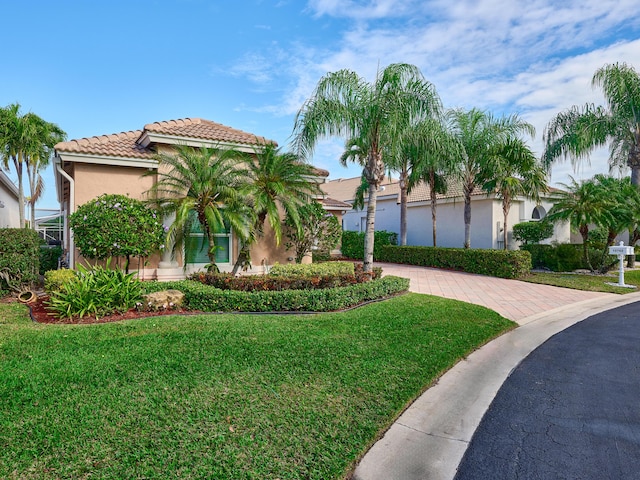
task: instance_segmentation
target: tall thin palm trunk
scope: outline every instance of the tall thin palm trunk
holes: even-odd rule
[[[407,174],[406,170],[401,173],[400,178],[400,229],[401,245],[406,247],[407,241],[407,208],[408,186],[408,181]]]
[[[429,179],[430,195],[431,205],[432,227],[432,235],[433,247],[437,247],[437,237],[436,214],[437,205],[436,180],[435,171],[432,169],[430,169],[429,174]]]

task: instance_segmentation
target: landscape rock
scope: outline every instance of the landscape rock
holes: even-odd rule
[[[150,310],[167,309],[175,309],[181,307],[184,300],[184,294],[178,290],[170,289],[143,295],[143,300],[145,308]]]

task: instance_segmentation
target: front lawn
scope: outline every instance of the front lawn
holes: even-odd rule
[[[43,325],[30,323],[24,311],[16,316],[18,305],[0,305],[0,479],[98,478],[337,479],[342,478],[395,417],[443,372],[481,344],[513,327],[513,323],[482,307],[436,297],[410,294],[346,312],[309,315],[255,315],[237,314],[159,317],[100,325]]]
[[[544,284],[581,290],[623,294],[640,291],[638,288],[634,289],[607,285],[607,283],[618,283],[618,275],[617,270],[611,272],[607,275],[575,274],[576,273],[544,273],[536,272],[519,279],[527,282]],[[625,272],[625,284],[631,285],[640,286],[640,270],[631,270]]]

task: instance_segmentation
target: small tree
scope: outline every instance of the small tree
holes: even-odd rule
[[[131,256],[138,257],[146,257],[164,247],[165,230],[159,220],[159,214],[149,208],[142,202],[123,195],[105,194],[80,206],[70,217],[70,225],[74,232],[75,244],[85,258],[104,260],[114,257],[126,257],[125,269],[127,273]]]
[[[524,244],[536,244],[552,236],[554,231],[553,224],[545,220],[540,221],[531,221],[519,223],[513,226],[513,233],[514,239],[523,243]]]
[[[296,263],[301,263],[304,256],[308,253],[314,250],[329,253],[338,243],[341,237],[342,230],[340,224],[335,216],[329,213],[317,202],[313,201],[312,203],[299,208],[299,212],[300,229],[295,227],[295,223],[292,217],[288,215],[285,220],[285,235],[288,240],[285,245],[287,249],[292,248],[296,251]]]

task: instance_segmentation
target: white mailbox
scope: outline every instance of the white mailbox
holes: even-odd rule
[[[619,260],[619,269],[618,284],[610,284],[612,285],[629,288],[636,288],[632,285],[626,285],[624,281],[624,262],[625,256],[634,254],[635,250],[633,246],[625,246],[622,240],[619,245],[609,246],[609,254],[613,255],[617,255]]]
[[[620,245],[609,246],[609,254],[612,255],[625,255],[623,256],[635,254],[634,253],[634,247],[632,246],[625,246],[622,241]]]

